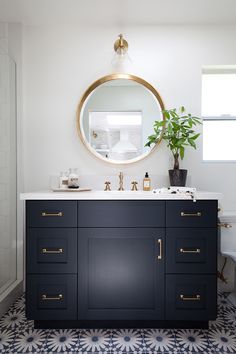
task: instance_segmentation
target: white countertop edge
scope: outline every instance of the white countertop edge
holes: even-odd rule
[[[192,200],[191,196],[187,196],[183,194],[169,194],[165,193],[161,194],[155,194],[151,191],[147,192],[148,191],[106,191],[95,191],[83,192],[62,192],[44,191],[24,193],[20,193],[20,199],[23,200],[184,200]],[[221,193],[207,192],[203,191],[199,191],[195,193],[195,198],[198,200],[205,200],[210,199],[216,200],[220,200],[224,197]]]

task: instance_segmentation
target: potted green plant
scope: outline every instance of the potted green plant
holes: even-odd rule
[[[175,186],[185,186],[186,182],[187,174],[187,170],[181,169],[179,167],[179,158],[183,160],[185,153],[185,149],[188,145],[196,149],[196,145],[195,140],[199,137],[200,133],[196,133],[194,129],[197,125],[201,124],[201,118],[193,116],[189,113],[188,114],[183,106],[178,110],[176,108],[162,111],[164,116],[165,120],[159,121],[154,121],[154,134],[150,135],[147,142],[144,146],[150,146],[158,141],[162,137],[167,143],[168,148],[170,149],[173,155],[174,159],[174,166],[172,170],[169,169],[170,185]]]

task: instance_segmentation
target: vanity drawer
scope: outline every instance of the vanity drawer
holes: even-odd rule
[[[26,241],[27,241],[27,273],[77,273],[77,228],[31,228],[28,229]]]
[[[200,200],[195,202],[188,200],[190,201],[173,200],[175,201],[166,201],[166,227],[217,227],[217,207],[218,205],[216,200]]]
[[[138,227],[165,227],[165,201],[144,201],[140,200],[134,201],[103,201],[82,201],[78,203],[78,223],[79,227]]]
[[[77,319],[77,275],[73,275],[27,275],[26,308],[26,315],[28,319],[41,320],[73,320]]]
[[[77,227],[77,201],[45,200],[41,201],[27,201],[26,208],[27,226],[30,227]]]
[[[166,273],[216,273],[217,265],[217,229],[213,228],[201,229],[203,228],[168,228],[166,231]]]
[[[217,293],[217,287],[216,276],[212,275],[166,275],[166,320],[191,320],[195,321],[210,320],[214,320],[217,315],[217,301],[216,297]]]

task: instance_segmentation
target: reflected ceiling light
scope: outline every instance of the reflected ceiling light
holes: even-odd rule
[[[114,44],[114,48],[115,54],[112,61],[112,65],[115,71],[120,72],[126,72],[129,68],[132,63],[132,62],[128,54],[128,46],[129,48],[128,42],[124,39],[123,34],[120,34]]]
[[[107,121],[109,125],[114,125],[119,127],[122,126],[138,126],[142,124],[142,119],[141,115],[132,115],[119,114],[115,115],[107,115]]]

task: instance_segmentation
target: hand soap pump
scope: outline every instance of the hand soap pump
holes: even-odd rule
[[[151,180],[148,174],[148,173],[147,171],[143,180],[143,190],[146,191],[150,191],[151,189]]]

